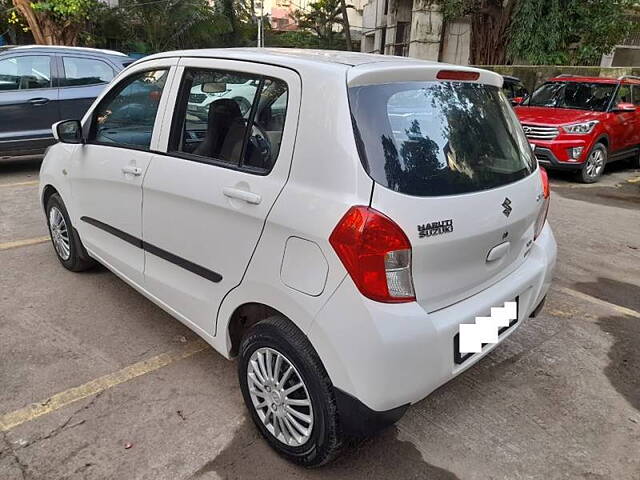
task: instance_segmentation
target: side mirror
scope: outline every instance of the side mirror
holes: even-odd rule
[[[84,143],[82,128],[79,120],[64,120],[53,124],[52,129],[54,137],[58,142],[73,144],[80,144]]]
[[[522,104],[522,103],[525,99],[525,97],[515,97],[511,99],[511,103],[513,106],[517,106]]]
[[[618,103],[613,110],[615,112],[634,112],[636,111],[636,107],[633,103],[621,102],[623,103]]]

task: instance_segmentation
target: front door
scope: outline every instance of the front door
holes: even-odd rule
[[[202,59],[183,59],[177,73],[181,78],[174,114],[167,113],[166,118],[174,118],[171,133],[164,138],[166,155],[155,157],[144,181],[143,236],[145,247],[145,285],[149,292],[164,302],[174,313],[197,330],[213,335],[218,308],[225,294],[240,283],[259,239],[268,213],[286,182],[292,156],[300,94],[300,79],[294,72],[276,67],[226,60]]]
[[[14,55],[0,59],[0,156],[42,153],[45,147],[53,143],[51,125],[59,120],[58,89],[52,82],[53,57],[45,54],[38,55]]]
[[[144,260],[141,219],[142,199],[142,181],[154,155],[150,151],[154,142],[154,127],[157,117],[162,117],[161,99],[169,77],[169,66],[133,73],[124,79],[101,100],[91,115],[87,143],[79,147],[74,155],[70,176],[73,199],[73,223],[79,231],[84,245],[90,252],[123,276],[140,285],[143,280]]]

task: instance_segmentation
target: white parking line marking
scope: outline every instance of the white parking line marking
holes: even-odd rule
[[[43,236],[41,237],[37,237],[33,238],[14,241],[10,242],[0,243],[0,251],[5,250],[27,246],[39,244],[47,242],[50,240],[50,236]]]
[[[614,310],[621,314],[637,318],[640,318],[640,312],[612,303],[608,302],[572,289],[565,287],[560,287],[556,289],[571,296],[572,296],[592,303],[598,305]]]
[[[93,380],[81,385],[56,394],[43,401],[34,403],[15,411],[0,415],[0,431],[5,432],[24,423],[62,408],[70,404],[88,397],[169,365],[175,362],[192,356],[208,348],[208,344],[202,340],[196,340],[186,344],[183,348],[170,352],[161,354],[128,366],[120,370]]]
[[[30,181],[18,182],[12,183],[0,184],[0,188],[12,187],[27,186],[35,186],[39,184],[39,180],[33,180],[35,181]]]

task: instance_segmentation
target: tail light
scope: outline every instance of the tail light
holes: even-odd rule
[[[543,167],[539,167],[542,182],[543,190],[543,204],[541,209],[536,220],[535,227],[534,240],[537,239],[541,232],[546,220],[550,202],[550,187],[549,182],[548,175],[546,171]]]
[[[411,269],[411,245],[406,235],[398,225],[381,213],[371,208],[363,206],[354,206],[344,215],[332,232],[329,241],[360,292],[366,297],[380,302],[391,303],[411,302],[415,300]]]

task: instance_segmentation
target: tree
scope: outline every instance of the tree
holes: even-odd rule
[[[81,34],[85,28],[93,10],[98,7],[98,0],[50,0],[42,1],[20,0],[13,0],[13,4],[27,23],[33,35],[35,43],[39,44],[60,45],[77,45]]]
[[[515,5],[518,0],[438,0],[442,6],[445,20],[451,20],[461,17],[469,16],[471,20],[471,30],[470,63],[476,65],[502,64],[506,62],[507,54],[507,45],[509,34],[509,29]]]
[[[343,25],[341,0],[319,0],[309,4],[307,11],[297,10],[294,17],[301,28],[308,29],[312,31],[318,35],[322,47],[327,48],[336,48],[341,42],[340,36],[335,27],[338,25]]]
[[[636,0],[591,0],[587,1],[563,0],[521,0],[514,13],[509,48],[509,52],[511,56],[533,64],[593,64],[604,54],[608,53],[628,35],[638,25],[631,21],[629,14]]]
[[[441,4],[446,21],[469,15],[471,22],[470,63],[475,64],[503,64],[514,59],[536,64],[548,63],[557,64],[591,63],[602,55],[607,53],[629,33],[633,26],[627,12],[637,4],[637,0],[435,0]]]

